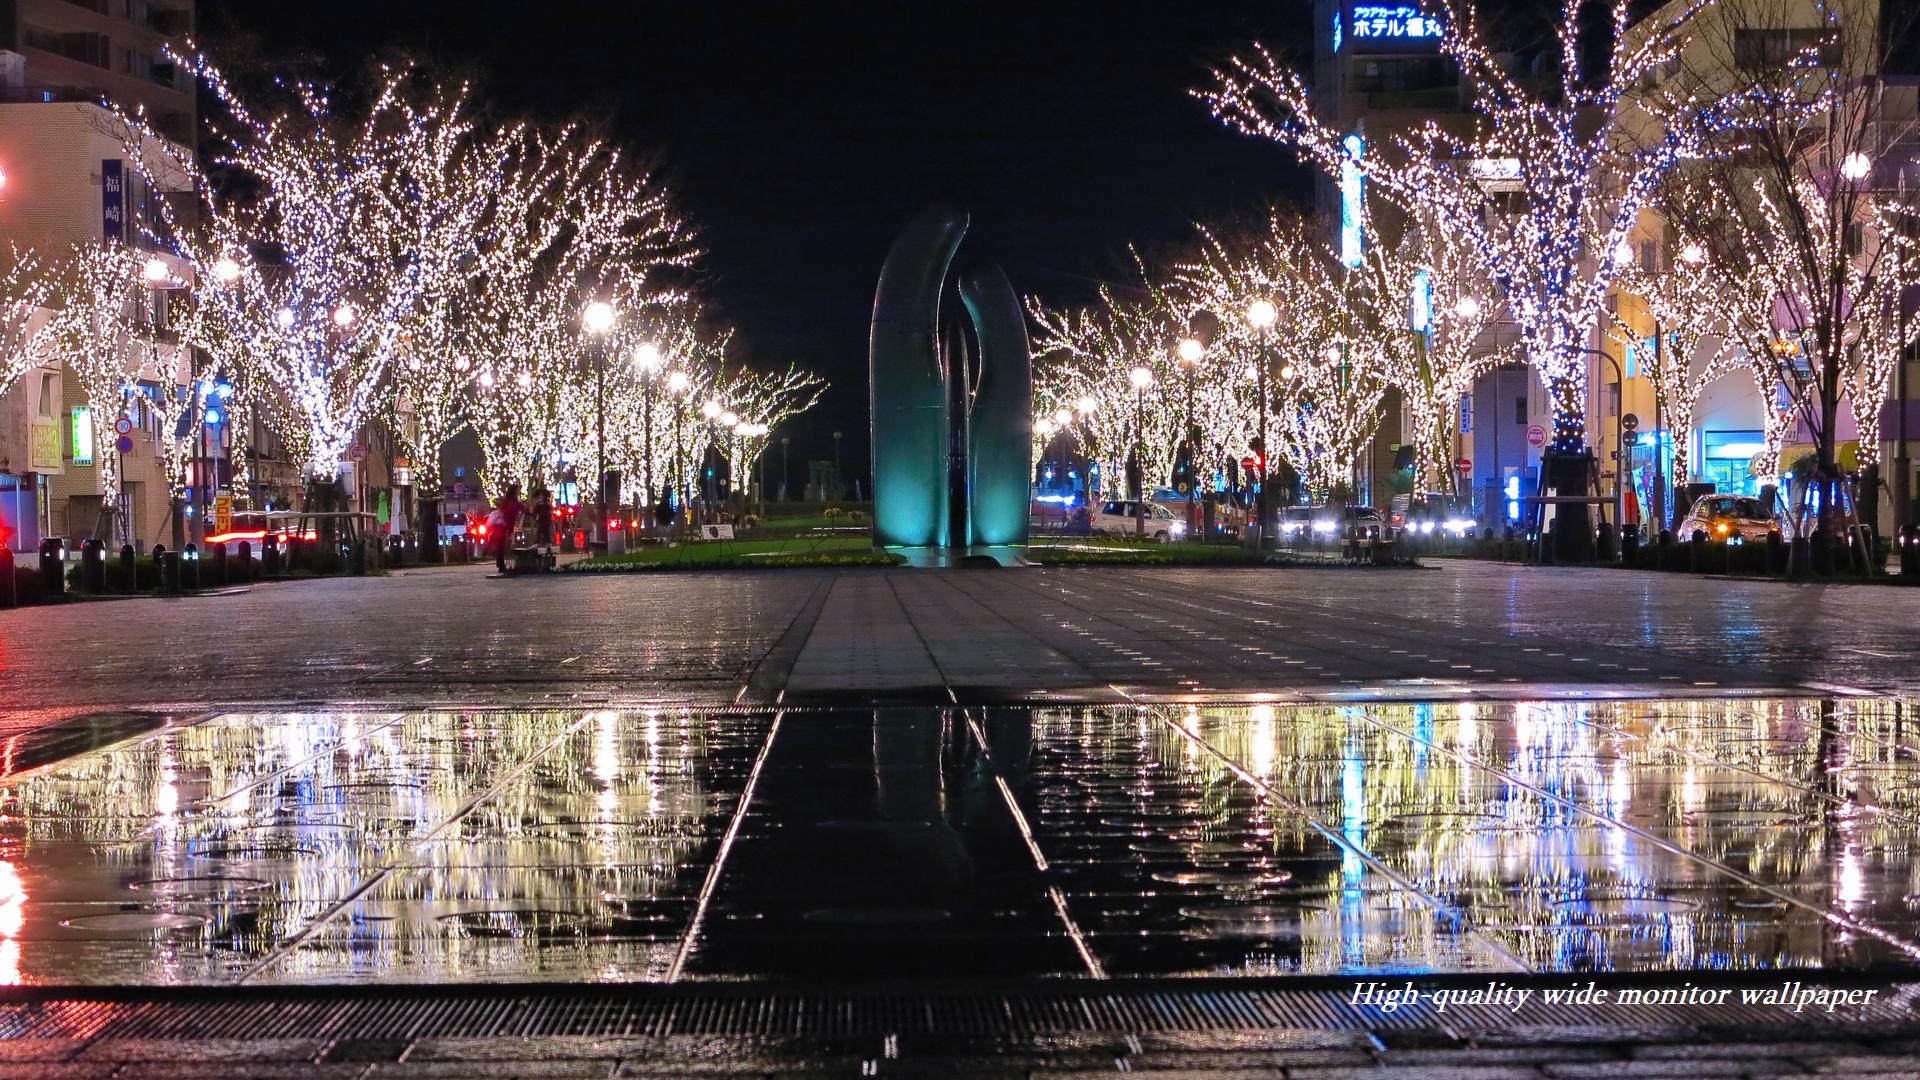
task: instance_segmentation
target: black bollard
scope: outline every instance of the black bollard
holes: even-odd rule
[[[232,569],[241,582],[250,582],[255,578],[252,546],[249,541],[243,540],[238,543],[236,557]]]
[[[123,591],[130,594],[138,592],[137,567],[137,560],[136,551],[133,545],[129,543],[122,546],[119,559],[123,580],[122,585]]]
[[[1707,533],[1702,529],[1695,529],[1688,539],[1688,571],[1705,573],[1708,569],[1707,556]]]
[[[213,543],[208,545],[204,555],[205,563],[203,574],[205,582],[210,586],[219,587],[227,584],[229,569],[226,547],[225,543]]]
[[[0,543],[0,608],[9,608],[17,605],[17,584],[14,552],[9,548]]]
[[[405,549],[403,539],[400,534],[396,533],[388,537],[387,548],[388,559],[387,566],[398,567],[404,564],[405,558]]]
[[[1920,578],[1920,527],[1909,526],[1902,532],[1899,549],[1901,576]]]
[[[263,573],[269,577],[277,576],[281,571],[282,554],[277,536],[270,531],[263,539]]]
[[[183,589],[198,589],[201,584],[201,566],[199,549],[195,543],[190,542],[185,545],[181,556],[182,564],[181,572]]]
[[[346,552],[347,572],[355,576],[363,576],[367,571],[367,541],[363,538],[356,538],[348,547]]]
[[[1831,577],[1835,571],[1833,547],[1833,537],[1824,528],[1815,531],[1809,539],[1809,556],[1812,574],[1818,577]]]
[[[156,544],[153,549],[153,556],[159,571],[161,590],[167,592],[179,592],[181,583],[178,553],[168,551],[163,544]]]
[[[59,537],[49,537],[42,540],[39,546],[39,565],[42,600],[56,599],[64,593],[65,585],[65,542]]]
[[[1602,562],[1612,562],[1615,554],[1615,534],[1612,524],[1608,522],[1603,522],[1598,526],[1595,546],[1596,560]]]
[[[1766,541],[1765,573],[1769,575],[1784,574],[1787,568],[1786,564],[1787,548],[1782,534],[1777,530],[1769,531]]]
[[[81,556],[80,588],[87,592],[96,594],[105,593],[105,573],[104,544],[96,538],[88,538],[82,542]]]
[[[1637,565],[1640,541],[1640,528],[1638,524],[1629,523],[1623,526],[1621,532],[1621,555],[1623,564],[1629,566]]]

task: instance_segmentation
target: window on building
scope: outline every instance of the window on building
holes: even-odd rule
[[[44,418],[51,419],[55,414],[58,387],[56,374],[49,372],[41,372],[40,392],[37,408],[38,414]]]
[[[1524,425],[1528,422],[1527,407],[1527,402],[1526,397],[1522,396],[1515,399],[1515,423]]]
[[[1825,28],[1736,29],[1734,40],[1734,57],[1737,65],[1748,70],[1763,70],[1782,67],[1792,63],[1811,63],[1820,67],[1835,67],[1839,63],[1841,43],[1838,30]]]

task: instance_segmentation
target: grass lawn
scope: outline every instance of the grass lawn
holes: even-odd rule
[[[1029,561],[1043,565],[1257,565],[1265,561],[1259,553],[1237,545],[1216,545],[1177,543],[1163,544],[1146,541],[1097,537],[1039,538],[1031,542],[1027,554]]]
[[[563,572],[623,572],[655,570],[772,567],[891,566],[904,560],[874,549],[868,536],[861,536],[782,539],[746,539],[734,541],[688,541],[673,547],[655,544],[618,556],[597,556],[563,566]]]

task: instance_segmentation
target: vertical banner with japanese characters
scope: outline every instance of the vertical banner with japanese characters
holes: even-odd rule
[[[121,242],[125,240],[125,186],[124,163],[117,159],[102,160],[101,174],[103,239],[109,242]]]

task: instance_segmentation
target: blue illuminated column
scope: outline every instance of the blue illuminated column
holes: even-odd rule
[[[1355,133],[1347,136],[1343,142],[1345,153],[1340,169],[1341,212],[1340,247],[1342,263],[1349,267],[1359,266],[1362,255],[1362,224],[1364,220],[1364,176],[1361,163],[1366,143],[1361,135]]]

